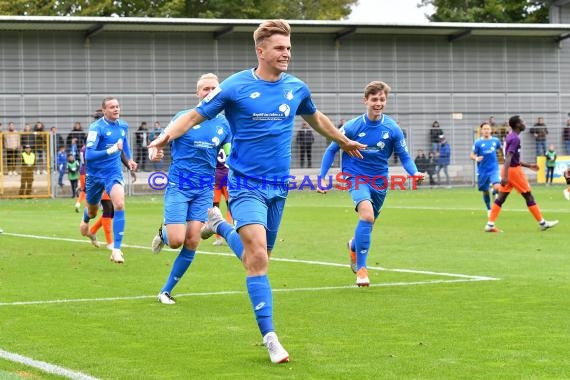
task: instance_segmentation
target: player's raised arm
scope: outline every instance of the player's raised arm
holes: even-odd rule
[[[311,115],[302,115],[303,119],[305,119],[314,130],[325,137],[334,140],[340,147],[343,150],[353,157],[363,158],[363,155],[359,152],[367,147],[365,145],[349,139],[338,130],[330,120],[330,119],[321,112],[319,111]]]
[[[168,125],[160,136],[153,140],[148,146],[148,148],[163,148],[168,142],[181,136],[191,128],[207,119],[194,110],[182,115],[173,122]]]

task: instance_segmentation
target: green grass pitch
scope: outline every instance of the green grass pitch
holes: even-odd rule
[[[357,219],[348,193],[335,191],[323,196],[310,192],[291,191],[269,272],[274,294],[275,325],[281,341],[292,357],[289,364],[271,365],[258,331],[245,289],[245,271],[226,246],[214,247],[211,240],[203,242],[191,268],[172,293],[178,299],[175,306],[160,305],[155,298],[169,272],[176,253],[170,249],[153,256],[149,246],[162,217],[162,196],[132,197],[126,200],[125,265],[111,264],[108,250],[94,248],[77,232],[81,215],[74,213],[71,199],[39,200],[1,200],[0,209],[0,311],[0,379],[56,379],[61,377],[5,358],[1,352],[13,353],[102,379],[348,379],[557,379],[570,377],[570,298],[570,251],[565,240],[570,230],[570,204],[562,196],[562,187],[536,187],[533,191],[547,219],[560,219],[558,227],[542,233],[518,194],[511,194],[496,225],[506,232],[488,235],[482,231],[487,217],[480,194],[475,189],[446,189],[390,192],[374,231],[369,259],[371,288],[357,288],[348,265],[346,242],[352,235]]]

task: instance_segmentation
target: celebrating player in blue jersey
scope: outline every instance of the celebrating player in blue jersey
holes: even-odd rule
[[[343,152],[342,157],[342,170],[346,180],[351,182],[349,190],[359,217],[354,236],[348,243],[351,262],[351,268],[356,275],[356,286],[370,286],[366,263],[371,242],[371,235],[373,227],[383,205],[390,184],[388,178],[388,164],[390,156],[395,152],[399,156],[406,172],[422,181],[425,174],[419,173],[413,160],[409,155],[405,138],[401,129],[393,119],[383,113],[391,89],[386,83],[379,81],[373,81],[366,86],[364,92],[364,103],[367,109],[366,113],[348,121],[343,127],[343,131],[346,136],[367,146],[362,152],[363,160],[357,159]],[[340,147],[334,142],[329,145],[323,157],[320,174],[320,178],[324,178],[329,170]],[[318,192],[324,193],[320,186]]]
[[[483,194],[483,199],[489,215],[491,208],[491,203],[490,186],[492,185],[494,194],[498,193],[500,185],[500,171],[497,156],[497,149],[501,149],[501,141],[496,137],[491,137],[492,128],[486,121],[480,125],[480,131],[481,137],[474,142],[470,156],[472,160],[477,162],[477,174],[478,188]]]
[[[102,106],[103,117],[94,122],[90,125],[86,145],[86,200],[87,204],[80,226],[80,231],[83,236],[89,235],[89,220],[96,216],[103,191],[107,191],[113,204],[114,210],[113,228],[114,244],[110,259],[114,262],[119,264],[124,262],[121,246],[125,228],[124,191],[124,182],[122,173],[121,150],[125,153],[128,160],[130,170],[136,170],[137,165],[131,158],[131,154],[127,138],[128,132],[128,124],[124,121],[119,119],[120,113],[119,101],[113,97],[103,99]]]
[[[230,171],[228,178],[231,212],[243,246],[243,256],[242,261],[247,273],[246,281],[248,293],[263,340],[273,364],[289,361],[289,355],[280,343],[274,330],[272,293],[267,274],[269,257],[275,242],[288,190],[287,184],[282,180],[289,175],[291,156],[291,144],[295,115],[300,115],[319,133],[338,142],[341,147],[351,155],[362,157],[359,151],[364,146],[350,140],[340,133],[326,116],[316,109],[311,98],[310,90],[304,82],[286,73],[291,56],[290,27],[285,20],[270,20],[262,23],[253,34],[258,63],[257,67],[234,74],[208,95],[199,106],[167,127],[164,135],[149,144],[149,148],[162,147],[170,140],[176,138],[192,127],[224,111],[230,125],[233,138],[228,164]],[[225,237],[230,246],[229,231],[221,226],[230,228],[219,219],[215,207],[209,214],[208,228]]]
[[[200,231],[203,224],[207,219],[208,209],[211,205],[213,194],[214,176],[218,152],[222,146],[228,154],[230,147],[230,130],[226,119],[223,115],[219,114],[213,118],[203,122],[183,135],[171,141],[171,150],[172,158],[168,175],[168,184],[164,196],[164,225],[159,228],[159,232],[152,241],[153,252],[158,254],[166,243],[172,248],[183,246],[173,265],[171,272],[165,284],[158,295],[159,302],[166,304],[175,304],[174,298],[170,295],[173,289],[192,263],[197,248],[200,240]],[[218,79],[215,74],[209,73],[201,76],[197,83],[197,95],[200,101],[219,85]],[[191,110],[185,110],[176,114],[171,121],[171,124]]]

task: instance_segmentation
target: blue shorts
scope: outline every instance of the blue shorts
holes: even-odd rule
[[[275,243],[283,212],[288,191],[288,184],[270,184],[248,179],[245,186],[242,176],[232,174],[231,170],[228,176],[229,204],[230,210],[236,229],[252,224],[261,224],[266,228],[267,249],[272,250]]]
[[[181,190],[176,186],[167,186],[164,195],[164,224],[185,224],[189,221],[198,221],[205,222],[207,218],[208,207],[212,207],[213,191],[199,188],[192,190]]]
[[[477,174],[478,189],[481,191],[488,191],[491,184],[496,184],[500,183],[501,179],[500,180],[499,170],[483,171],[478,171]]]
[[[351,183],[349,191],[355,206],[356,212],[358,206],[361,202],[366,200],[370,201],[373,207],[374,215],[374,219],[376,219],[380,212],[387,194],[387,189],[378,190],[369,184],[359,182],[357,185],[354,177],[347,178]],[[381,186],[377,186],[375,187],[382,188]]]
[[[85,190],[87,203],[90,205],[98,205],[100,201],[104,190],[111,196],[111,190],[114,185],[118,184],[124,187],[124,182],[122,174],[104,178],[100,178],[87,175],[86,180]]]

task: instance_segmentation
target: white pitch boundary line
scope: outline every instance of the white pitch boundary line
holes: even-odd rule
[[[39,305],[72,303],[91,302],[121,301],[156,298],[156,295],[144,295],[142,296],[108,297],[98,298],[67,299],[40,301],[21,301],[0,303],[0,307],[11,306]],[[476,278],[469,279],[439,280],[433,280],[409,282],[401,282],[387,283],[371,284],[370,287],[393,287],[400,286],[423,285],[449,283],[458,283],[484,281],[488,281],[492,279]],[[355,288],[355,285],[343,285],[339,286],[311,287],[279,289],[272,289],[273,292],[287,293],[296,292],[308,292],[334,290],[350,289]],[[176,298],[187,297],[216,296],[225,295],[235,295],[246,294],[246,291],[221,291],[217,292],[185,293],[175,295]]]
[[[98,380],[98,379],[89,375],[85,374],[81,372],[71,370],[60,366],[37,360],[24,356],[14,353],[6,351],[0,349],[0,358],[10,361],[15,362],[31,367],[38,369],[44,372],[61,376],[71,379],[78,380]]]
[[[470,279],[483,281],[494,280],[500,280],[500,278],[450,273],[419,270],[377,267],[373,266],[367,269],[391,272],[421,274]],[[78,239],[54,237],[36,235],[13,233],[8,233],[4,232],[3,235],[9,236],[56,241],[64,241],[78,243],[90,244],[90,241],[83,239]],[[315,265],[339,267],[349,267],[349,264],[343,264],[330,262],[318,261],[272,257],[270,261],[275,261]],[[231,257],[235,257],[236,256],[230,253],[204,251],[198,250],[197,253],[208,255]],[[149,250],[151,249],[146,246],[123,244],[122,247]],[[175,252],[176,250],[168,248],[167,250]]]

